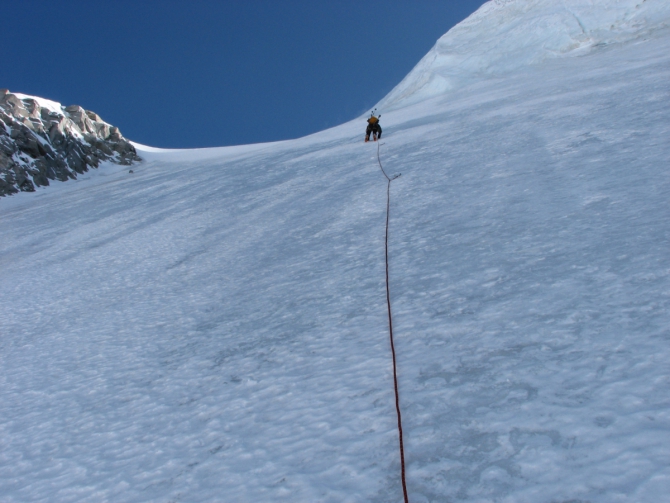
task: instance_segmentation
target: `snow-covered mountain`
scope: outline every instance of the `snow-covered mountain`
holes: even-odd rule
[[[445,34],[404,80],[380,102],[379,107],[387,110],[414,103],[449,91],[461,86],[490,77],[504,75],[526,66],[554,58],[585,55],[609,45],[638,40],[668,28],[670,21],[670,2],[657,0],[491,0],[483,5],[477,12]]]
[[[377,164],[375,143],[363,143],[364,119],[294,141],[213,149],[168,151],[135,145],[143,160],[133,171],[109,163],[72,181],[0,200],[0,492],[2,501],[207,501],[402,502],[384,277],[386,183]],[[481,54],[510,68],[487,72],[458,58],[447,77],[463,75],[454,86],[417,85],[429,73],[446,75],[447,61],[422,62],[384,102],[382,162],[389,173],[403,173],[391,186],[390,274],[409,493],[411,502],[659,502],[670,492],[670,416],[667,391],[670,380],[670,178],[670,33],[665,0],[639,1],[641,17],[623,16],[617,39],[543,57],[542,40],[569,40],[574,26],[555,21],[556,6],[568,6],[588,31],[630,8],[628,0],[589,2],[589,17],[571,2],[519,1],[489,3],[439,41],[432,54],[451,45],[467,30],[474,62]],[[528,38],[527,21],[539,28]]]
[[[97,168],[101,161],[109,161],[117,164],[128,165],[141,160],[137,155],[134,147],[123,137],[118,129],[105,122],[95,113],[76,105],[64,107],[58,103],[38,97],[12,93],[5,89],[0,89],[0,197],[21,191],[32,192],[36,186],[49,186],[49,180],[66,181],[86,172],[90,167]]]

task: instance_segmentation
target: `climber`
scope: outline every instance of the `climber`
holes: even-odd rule
[[[382,133],[382,129],[379,123],[379,119],[382,115],[375,116],[373,110],[369,119],[367,120],[368,124],[366,131],[365,142],[369,142],[370,138],[371,133],[374,141],[376,141],[381,138]]]

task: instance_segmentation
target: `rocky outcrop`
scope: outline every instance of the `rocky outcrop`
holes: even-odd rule
[[[0,89],[0,196],[23,191],[34,191],[36,186],[49,185],[50,180],[65,181],[96,167],[104,160],[123,165],[129,165],[140,160],[133,145],[121,135],[119,129],[105,122],[95,113],[76,105],[64,107],[57,103],[34,97],[11,93],[5,89]]]

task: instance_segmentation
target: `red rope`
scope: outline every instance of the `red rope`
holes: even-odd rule
[[[385,247],[386,277],[386,292],[388,311],[389,329],[390,343],[392,352],[394,385],[399,439],[400,458],[401,468],[401,479],[405,503],[409,503],[406,482],[403,436],[397,374],[396,354],[394,344],[390,295],[389,278],[388,240],[389,232],[390,206],[390,190],[391,182],[400,175],[390,178],[384,170],[380,158],[380,143],[378,143],[377,157],[380,168],[387,181],[387,193],[386,224]]]

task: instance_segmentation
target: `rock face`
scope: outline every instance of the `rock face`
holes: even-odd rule
[[[36,186],[49,185],[49,180],[65,181],[98,166],[101,161],[110,161],[124,166],[140,160],[132,144],[121,135],[119,129],[105,122],[96,114],[76,105],[64,107],[57,103],[35,97],[11,93],[5,89],[0,89],[0,197],[22,191],[34,191]]]

